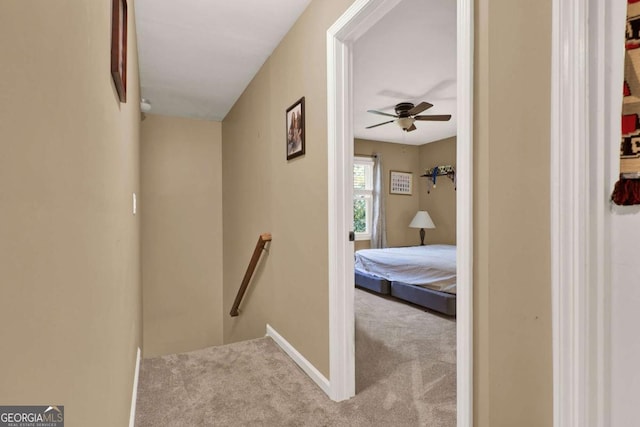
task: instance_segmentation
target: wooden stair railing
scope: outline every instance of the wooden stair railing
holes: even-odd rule
[[[260,258],[262,252],[267,242],[271,242],[272,238],[271,233],[264,233],[260,235],[251,259],[246,271],[240,287],[236,296],[234,303],[230,312],[231,317],[239,316],[239,311],[238,311],[240,304],[247,289],[252,276]]]

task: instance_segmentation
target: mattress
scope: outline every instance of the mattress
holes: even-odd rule
[[[365,249],[355,252],[355,265],[356,271],[383,278],[391,282],[396,281],[449,293],[456,294],[456,245],[427,245],[409,247],[376,249]]]

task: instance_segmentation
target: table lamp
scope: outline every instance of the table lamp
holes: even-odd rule
[[[425,232],[425,228],[433,229],[435,226],[430,216],[427,211],[418,211],[411,222],[409,226],[411,228],[420,228],[420,233],[421,245],[424,245]]]

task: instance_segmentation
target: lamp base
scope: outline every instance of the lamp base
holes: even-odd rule
[[[424,228],[421,228],[419,234],[420,232],[421,245],[424,245],[425,232]]]

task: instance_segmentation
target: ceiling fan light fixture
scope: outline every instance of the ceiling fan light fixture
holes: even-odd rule
[[[417,105],[407,102],[398,103],[395,107],[395,114],[392,114],[375,110],[367,110],[367,112],[393,118],[396,120],[389,120],[366,127],[365,129],[369,129],[376,128],[380,126],[395,122],[398,126],[406,132],[411,132],[416,130],[415,121],[447,121],[451,119],[451,115],[418,115],[434,105],[424,101]]]
[[[407,130],[409,128],[414,124],[415,120],[413,117],[402,117],[398,119],[397,118],[397,123],[403,130]]]

